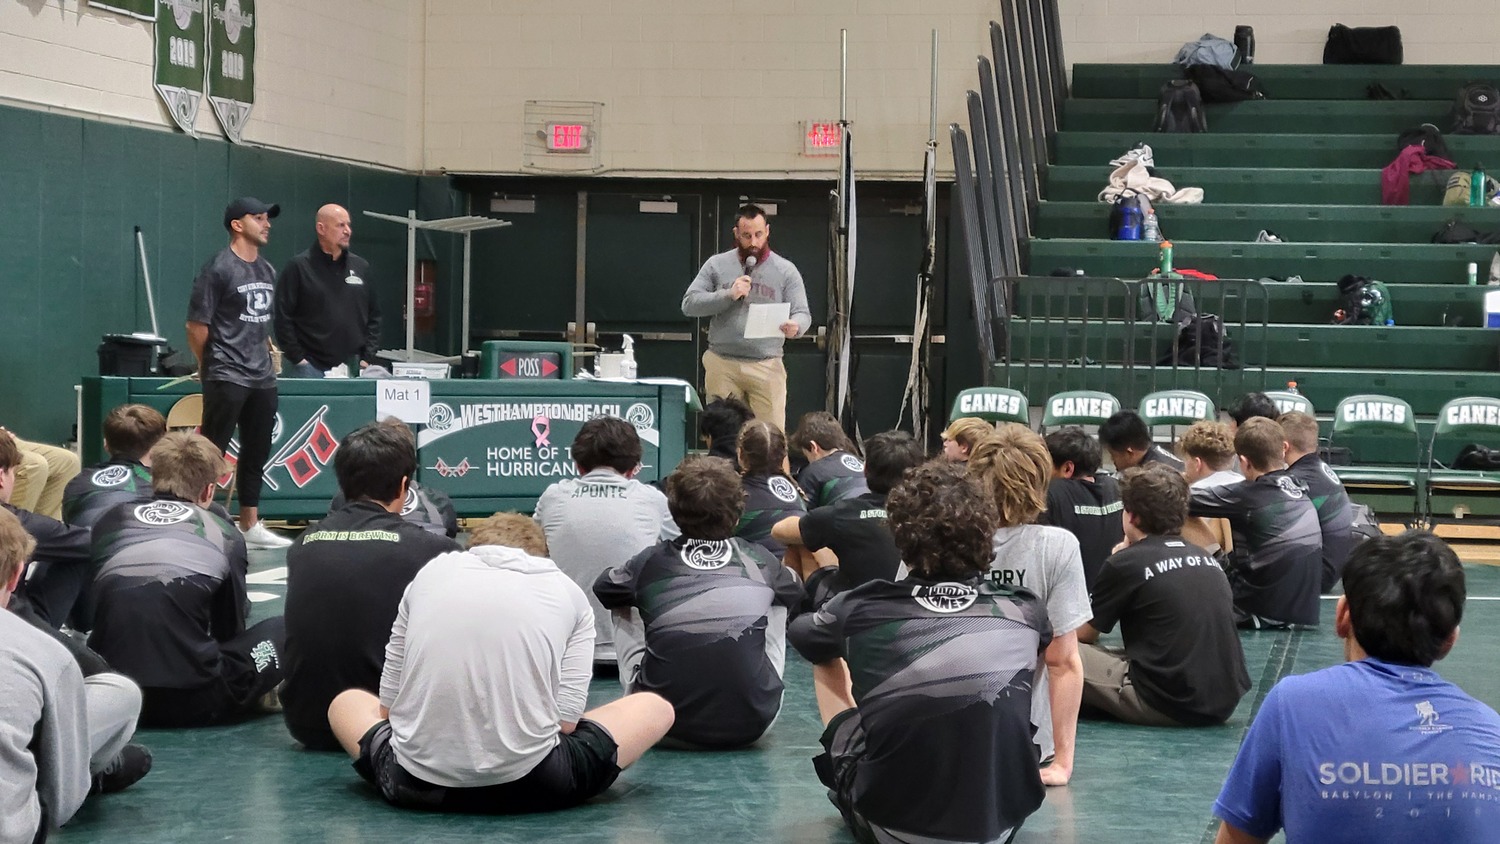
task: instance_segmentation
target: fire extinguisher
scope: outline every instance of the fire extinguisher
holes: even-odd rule
[[[413,308],[418,330],[430,331],[435,327],[436,305],[436,263],[431,260],[418,260],[416,267]]]

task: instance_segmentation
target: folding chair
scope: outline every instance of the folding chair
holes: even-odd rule
[[[1140,401],[1138,412],[1148,428],[1167,426],[1189,425],[1198,421],[1214,421],[1217,417],[1217,408],[1209,397],[1201,392],[1189,390],[1163,390],[1146,395]]]
[[[1304,395],[1287,391],[1268,391],[1264,393],[1276,405],[1279,413],[1300,412],[1312,416],[1316,416],[1312,403]]]
[[[950,412],[949,421],[965,417],[975,417],[995,423],[1010,422],[1030,426],[1029,407],[1027,399],[1021,392],[1012,389],[996,387],[966,388],[956,396]]]
[[[1430,524],[1440,518],[1447,522],[1477,518],[1493,524],[1500,519],[1500,472],[1438,467],[1437,451],[1440,441],[1451,448],[1457,438],[1493,447],[1500,446],[1500,399],[1481,396],[1470,396],[1450,400],[1440,410],[1427,451],[1425,494],[1423,512]],[[1451,466],[1453,460],[1450,456],[1446,462]],[[1455,456],[1459,449],[1452,448]]]
[[[1102,424],[1121,407],[1119,400],[1109,393],[1089,390],[1062,391],[1050,397],[1045,406],[1040,430],[1044,432],[1051,427],[1074,425],[1085,426],[1097,426]]]
[[[1356,456],[1353,466],[1331,466],[1350,495],[1371,507],[1377,514],[1399,515],[1408,526],[1422,522],[1424,509],[1421,462],[1422,446],[1414,414],[1409,403],[1397,397],[1375,394],[1361,394],[1347,397],[1338,404],[1328,442],[1330,450],[1340,438],[1360,436],[1367,445],[1378,445],[1382,455],[1399,455],[1404,447],[1410,458],[1410,466],[1360,464]]]

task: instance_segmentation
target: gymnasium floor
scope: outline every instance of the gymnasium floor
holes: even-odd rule
[[[653,750],[600,798],[572,812],[519,817],[432,816],[389,808],[358,778],[341,755],[304,752],[288,736],[278,715],[234,726],[192,731],[142,731],[138,738],[155,752],[155,770],[133,789],[91,800],[54,840],[62,842],[337,842],[458,841],[662,844],[819,844],[851,841],[808,764],[820,732],[807,664],[789,652],[785,708],[771,735],[754,749],[724,754]],[[1079,730],[1077,767],[1070,787],[1049,790],[1045,804],[1023,827],[1016,842],[1147,844],[1212,842],[1217,824],[1211,817],[1212,802],[1260,697],[1279,677],[1336,664],[1343,655],[1331,628],[1333,601],[1324,600],[1323,627],[1309,632],[1242,634],[1253,687],[1227,726],[1181,732],[1084,721]],[[1470,598],[1455,654],[1437,666],[1444,675],[1492,706],[1500,704],[1500,673],[1493,668],[1500,651],[1500,568],[1473,564],[1468,567]],[[278,614],[284,594],[284,552],[252,552],[250,587],[257,617]],[[590,702],[601,703],[619,695],[616,680],[596,680]],[[913,772],[913,777],[940,776],[942,772]]]

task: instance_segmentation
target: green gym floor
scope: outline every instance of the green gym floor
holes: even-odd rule
[[[753,749],[723,753],[652,750],[602,797],[565,813],[512,817],[434,815],[391,809],[353,772],[343,755],[305,752],[288,736],[278,715],[230,727],[174,731],[144,730],[137,736],[156,756],[152,774],[126,792],[91,799],[55,840],[62,842],[368,842],[485,840],[495,842],[617,842],[621,844],[749,842],[812,844],[852,841],[809,765],[820,733],[808,664],[789,652],[784,710],[771,735]],[[1341,647],[1331,628],[1333,601],[1324,600],[1323,626],[1314,631],[1241,634],[1254,686],[1228,724],[1207,730],[1163,730],[1092,721],[1080,723],[1076,769],[1071,786],[1049,790],[1045,804],[1023,825],[1016,842],[1113,842],[1117,844],[1195,844],[1212,840],[1218,823],[1211,816],[1212,803],[1249,721],[1266,690],[1279,678],[1341,662]],[[1470,597],[1458,647],[1438,668],[1448,678],[1491,706],[1500,705],[1500,674],[1494,667],[1500,640],[1500,569],[1473,564],[1468,567]],[[250,584],[255,618],[278,614],[284,594],[284,552],[252,552]],[[601,678],[590,692],[595,705],[619,696],[617,681]],[[944,776],[942,771],[912,771],[912,777]]]

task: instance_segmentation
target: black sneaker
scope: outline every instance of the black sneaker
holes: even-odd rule
[[[90,794],[106,794],[121,791],[143,778],[151,769],[153,758],[150,750],[140,744],[130,743],[125,746],[103,771],[93,775]]]

